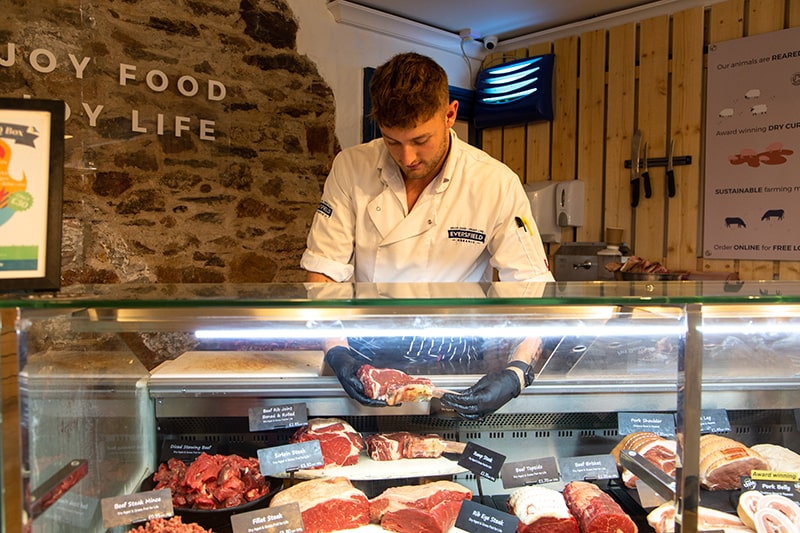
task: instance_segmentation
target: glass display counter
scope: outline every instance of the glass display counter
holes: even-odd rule
[[[700,420],[706,411],[725,411],[731,426],[726,432],[747,445],[765,442],[800,451],[797,421],[800,397],[800,283],[722,281],[682,282],[607,282],[454,284],[131,285],[70,287],[57,294],[1,296],[4,366],[12,355],[18,364],[15,375],[3,381],[4,411],[19,409],[19,451],[7,445],[8,419],[3,417],[3,465],[20,463],[19,477],[3,476],[5,531],[104,531],[101,500],[136,492],[158,467],[166,442],[240,442],[253,449],[285,444],[290,431],[253,432],[247,417],[252,409],[302,403],[310,417],[339,417],[364,432],[412,431],[441,434],[445,439],[475,443],[501,452],[508,461],[608,453],[620,439],[620,414],[658,413],[674,415],[680,467],[676,477],[676,498],[681,501],[683,532],[697,529]],[[534,369],[536,381],[498,411],[479,421],[463,420],[434,400],[380,408],[366,407],[349,398],[323,362],[323,345],[334,337],[371,349],[377,366],[389,366],[432,379],[437,387],[457,391],[473,384],[483,375],[503,368],[510,353],[524,339],[540,339],[542,353]],[[408,357],[408,345],[435,339],[464,343],[470,356],[461,359]],[[471,473],[452,476],[489,494],[508,494],[500,481],[479,483]]]

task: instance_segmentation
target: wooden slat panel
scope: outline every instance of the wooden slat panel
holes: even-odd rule
[[[636,23],[630,23],[613,28],[609,31],[608,46],[607,108],[606,127],[606,157],[604,207],[604,228],[615,227],[623,229],[623,241],[630,243],[632,232],[632,211],[630,205],[631,194],[630,177],[630,170],[624,167],[625,160],[630,159],[631,147],[631,140],[634,128],[635,85],[636,67]]]
[[[703,40],[704,8],[699,7],[678,13],[673,16],[670,104],[670,132],[675,144],[675,156],[692,156],[692,165],[674,167],[676,197],[667,199],[667,267],[673,270],[694,270],[698,268],[698,243],[699,219],[693,213],[699,213],[701,184],[702,108],[702,100],[696,96],[702,94],[704,71]]]
[[[551,121],[543,121],[536,123],[532,123],[527,126],[526,146],[527,154],[526,166],[524,179],[525,183],[531,183],[535,181],[542,181],[550,179],[550,163]],[[533,56],[550,53],[552,48],[549,42],[528,47],[528,55]],[[557,57],[555,69],[559,69]]]
[[[577,177],[585,183],[584,224],[575,231],[577,241],[604,241],[602,213],[602,204],[599,200],[603,197],[603,150],[604,140],[606,33],[603,29],[582,34],[580,48],[579,110],[578,117],[578,148]]]
[[[784,15],[784,0],[749,0],[746,32],[747,36],[762,34],[783,29]],[[739,264],[739,274],[742,279],[773,279],[775,272],[780,271],[777,262],[765,261],[741,260]]]
[[[503,127],[484,128],[481,132],[482,149],[490,155],[495,158],[502,161],[504,160],[503,151]],[[486,56],[483,61],[482,68],[496,65],[503,62],[503,57],[502,53],[494,53]]]
[[[523,123],[519,125],[507,126],[503,128],[503,160],[520,178],[524,183],[524,177],[526,166],[526,127]],[[527,57],[526,50],[523,49],[503,55],[504,61],[508,61],[521,58]]]
[[[643,142],[648,143],[648,158],[663,157],[665,153],[667,130],[667,100],[669,41],[669,16],[660,16],[645,20],[640,23],[639,47],[638,116],[637,124],[643,135]],[[634,253],[652,261],[666,262],[664,256],[665,212],[664,208],[665,196],[663,184],[664,167],[650,169],[653,190],[651,199],[644,198],[644,187],[642,182],[641,200],[635,211]]]

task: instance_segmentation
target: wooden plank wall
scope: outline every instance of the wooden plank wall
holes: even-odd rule
[[[585,182],[585,222],[582,227],[562,229],[562,242],[603,241],[606,227],[620,227],[636,255],[662,263],[670,269],[706,272],[736,272],[741,279],[800,280],[800,262],[712,260],[702,259],[703,126],[706,65],[705,48],[710,43],[770,32],[800,25],[800,0],[726,0],[706,8],[700,7],[571,36],[517,50],[488,56],[483,65],[491,66],[522,57],[552,52],[556,55],[555,118],[550,122],[483,130],[483,148],[518,172],[524,182],[580,179]],[[638,208],[631,208],[630,170],[623,165],[631,156],[631,136],[638,127],[648,145],[649,157],[665,157],[669,143],[675,141],[675,156],[691,156],[692,164],[675,166],[676,196],[667,197],[664,167],[650,167],[653,195],[647,200],[642,195]],[[559,244],[549,244],[552,265]]]

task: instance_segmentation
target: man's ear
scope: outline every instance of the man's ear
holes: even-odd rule
[[[457,112],[459,103],[458,100],[454,100],[447,106],[446,117],[446,121],[448,128],[453,126],[456,120],[457,116]]]

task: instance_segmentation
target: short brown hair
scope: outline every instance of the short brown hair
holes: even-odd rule
[[[370,116],[379,126],[392,127],[411,128],[432,118],[436,112],[446,107],[449,103],[449,93],[447,75],[443,68],[429,57],[415,53],[405,53],[396,55],[375,70],[370,82],[371,110]]]

